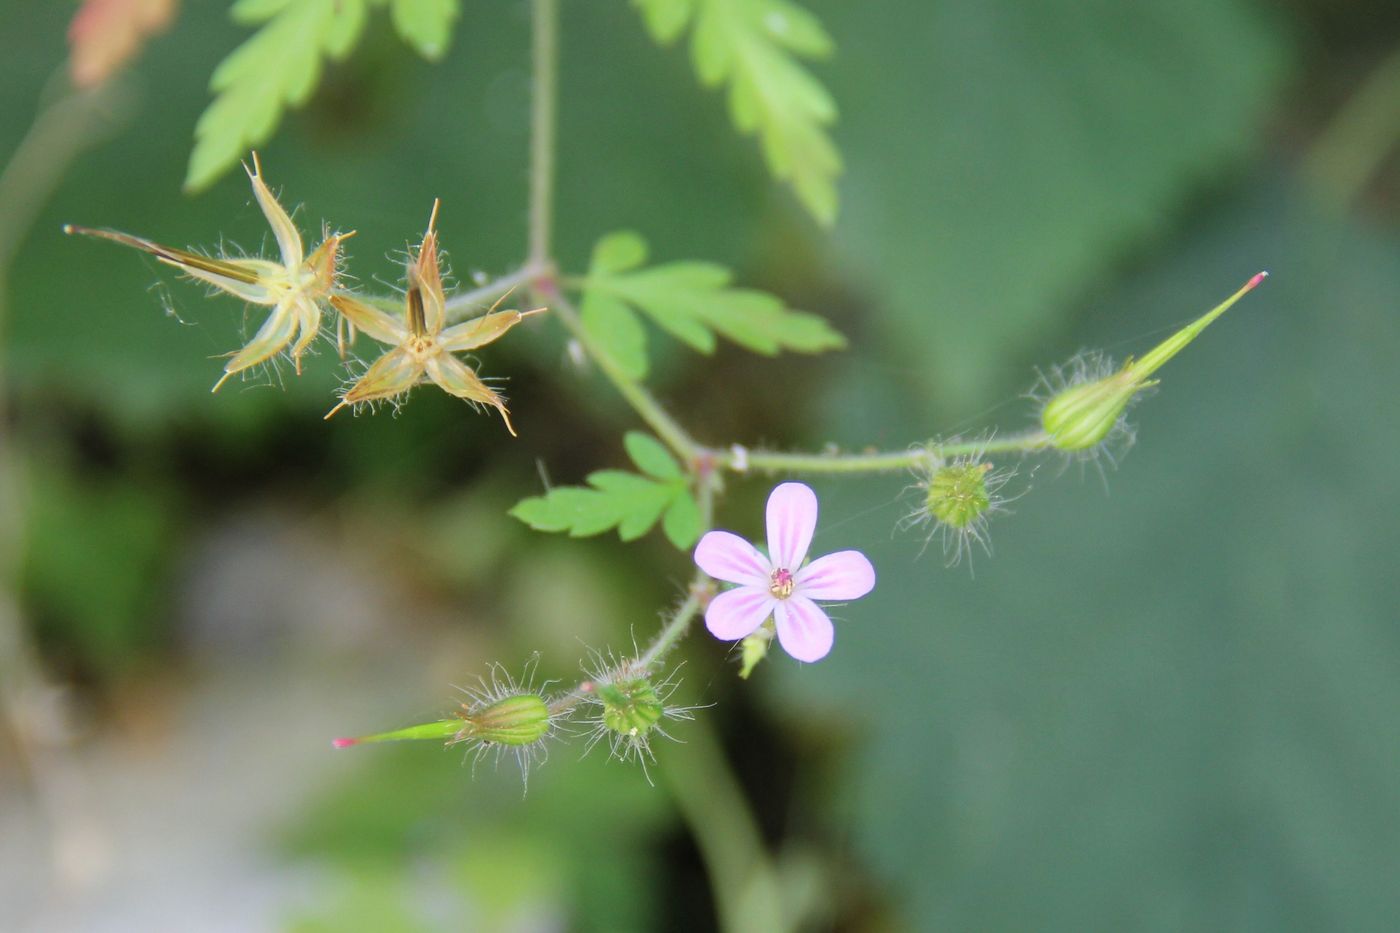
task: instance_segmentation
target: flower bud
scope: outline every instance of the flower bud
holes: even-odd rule
[[[438,740],[450,745],[465,744],[477,761],[493,748],[499,756],[506,748],[513,752],[521,768],[522,779],[527,781],[531,761],[544,759],[547,751],[545,742],[553,733],[556,715],[543,695],[549,683],[537,689],[533,686],[535,659],[526,665],[524,676],[519,680],[512,677],[499,665],[491,665],[489,677],[478,678],[479,688],[461,688],[468,698],[453,717],[361,737],[334,739],[333,747],[343,748],[361,744],[405,740]]]
[[[458,730],[449,743],[472,741],[518,747],[531,745],[540,741],[548,735],[552,726],[551,712],[545,700],[537,694],[526,693],[502,698],[481,708],[469,709],[462,712]]]
[[[1150,377],[1164,364],[1200,334],[1205,328],[1263,280],[1268,274],[1261,271],[1232,296],[1203,316],[1165,340],[1139,359],[1127,361],[1120,370],[1102,378],[1068,386],[1052,396],[1041,411],[1041,423],[1051,446],[1064,451],[1075,452],[1087,450],[1103,442],[1118,424],[1127,407],[1138,393],[1156,383]]]
[[[741,664],[739,673],[740,679],[748,679],[753,670],[766,656],[771,645],[774,633],[766,625],[757,632],[743,639],[741,643]]]

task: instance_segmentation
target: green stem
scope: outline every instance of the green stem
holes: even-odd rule
[[[643,653],[638,657],[638,663],[645,668],[649,668],[671,651],[688,630],[691,622],[699,612],[702,600],[700,594],[704,578],[700,577],[692,587],[690,595]]]
[[[605,347],[592,337],[582,325],[577,309],[560,294],[541,294],[541,301],[547,303],[615,388],[660,438],[672,448],[686,465],[694,465],[703,450],[688,433],[642,385],[628,374]]]
[[[946,459],[991,453],[1030,452],[1045,449],[1050,438],[1042,431],[1036,430],[1020,434],[980,441],[963,441],[915,446],[901,451],[881,451],[854,453],[798,453],[775,451],[751,451],[736,447],[728,450],[708,450],[717,466],[736,472],[846,474],[860,474],[903,471],[928,466]]]
[[[551,251],[558,66],[558,0],[532,0],[532,100],[530,158],[529,229],[528,240],[530,265],[543,266],[548,264]]]

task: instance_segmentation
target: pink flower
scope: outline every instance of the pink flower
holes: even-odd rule
[[[756,632],[771,615],[775,622],[778,639],[784,650],[799,661],[815,662],[828,654],[835,638],[831,618],[813,600],[853,600],[868,594],[875,585],[875,572],[868,558],[853,549],[822,556],[803,566],[815,529],[819,506],[814,491],[802,483],[784,483],[772,490],[766,508],[768,557],[747,541],[728,531],[711,531],[701,538],[693,556],[699,568],[716,579],[740,585],[713,598],[706,611],[706,626],[713,635],[724,640],[740,640]]]

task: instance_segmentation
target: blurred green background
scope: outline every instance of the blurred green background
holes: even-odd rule
[[[767,361],[727,347],[710,359],[665,346],[654,384],[703,440],[723,442],[900,447],[925,438],[1029,425],[1034,374],[1085,347],[1139,353],[1267,267],[1273,276],[1164,371],[1163,388],[1134,412],[1139,442],[1117,471],[1020,463],[1014,514],[993,525],[996,555],[953,570],[898,520],[914,508],[908,476],[824,482],[816,551],[861,547],[881,572],[875,594],[841,613],[836,651],[818,666],[773,657],[747,684],[707,636],[686,643],[683,700],[713,705],[659,748],[650,783],[638,768],[558,745],[522,797],[513,762],[467,764],[433,746],[330,752],[328,739],[436,717],[491,660],[570,681],[585,650],[644,640],[685,584],[690,563],[657,536],[637,545],[538,536],[503,514],[518,498],[623,461],[619,434],[635,422],[602,381],[570,364],[557,324],[539,321],[486,353],[486,373],[506,376],[519,439],[440,394],[418,392],[400,414],[320,420],[341,377],[327,346],[302,377],[207,392],[247,327],[241,312],[129,251],[61,236],[62,222],[121,228],[174,244],[266,246],[265,226],[238,172],[193,198],[179,190],[210,71],[246,34],[219,4],[190,4],[131,70],[105,137],[75,161],[13,256],[3,332],[4,446],[16,480],[3,577],[27,637],[2,640],[8,723],[0,742],[0,926],[6,929],[709,930],[749,866],[706,871],[704,834],[755,826],[797,928],[854,930],[1386,930],[1400,917],[1400,531],[1397,297],[1400,293],[1400,8],[1383,0],[808,3],[837,39],[837,57],[813,68],[841,105],[842,215],[830,235],[814,227],[675,49],[657,49],[623,0],[564,0],[557,227],[560,261],[579,271],[598,235],[627,226],[645,233],[658,260],[705,258],[830,319],[852,339],[846,354]],[[444,63],[422,63],[375,20],[360,47],[260,152],[304,229],[353,228],[351,272],[386,293],[435,196],[458,280],[510,271],[524,254],[529,22],[525,4],[468,2]],[[9,156],[52,91],[73,6],[0,1],[0,162]],[[731,482],[718,524],[756,534],[766,481]]]

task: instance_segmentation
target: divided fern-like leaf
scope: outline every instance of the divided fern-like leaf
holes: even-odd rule
[[[452,26],[458,14],[458,0],[391,0],[390,8],[393,24],[400,37],[414,48],[420,55],[429,60],[437,60],[445,54],[451,35]]]
[[[660,522],[667,537],[678,549],[689,549],[700,535],[700,515],[685,475],[671,454],[655,439],[639,432],[629,432],[623,441],[630,458],[645,475],[618,470],[601,470],[587,476],[588,487],[556,487],[542,496],[523,499],[509,513],[538,531],[567,532],[573,537],[593,536],[616,528],[622,541],[636,540]]]
[[[732,275],[725,267],[706,262],[682,261],[642,269],[647,257],[647,243],[637,234],[626,230],[608,235],[597,243],[584,288],[581,315],[585,329],[606,347],[632,378],[642,378],[647,371],[646,336],[636,312],[641,311],[660,328],[700,352],[708,354],[716,348],[716,333],[754,352],[775,356],[781,350],[813,353],[844,347],[845,339],[818,315],[788,309],[779,297],[757,290],[731,287]]]
[[[833,224],[839,203],[834,182],[844,164],[826,129],[837,119],[837,107],[827,90],[798,62],[798,58],[819,59],[828,57],[835,46],[812,13],[788,0],[633,0],[654,39],[663,45],[673,42],[692,21],[691,54],[700,82],[711,87],[728,83],[728,102],[732,120],[742,134],[757,134],[771,173],[780,180],[790,182],[803,205],[823,226]]]
[[[341,60],[351,52],[362,32],[369,6],[390,3],[395,30],[425,58],[439,58],[446,48],[459,0],[239,0],[231,10],[232,19],[241,24],[263,26],[216,67],[209,85],[216,98],[195,124],[196,141],[185,180],[186,190],[202,189],[242,158],[250,148],[270,138],[286,108],[300,106],[308,100],[318,84],[325,59]]]

